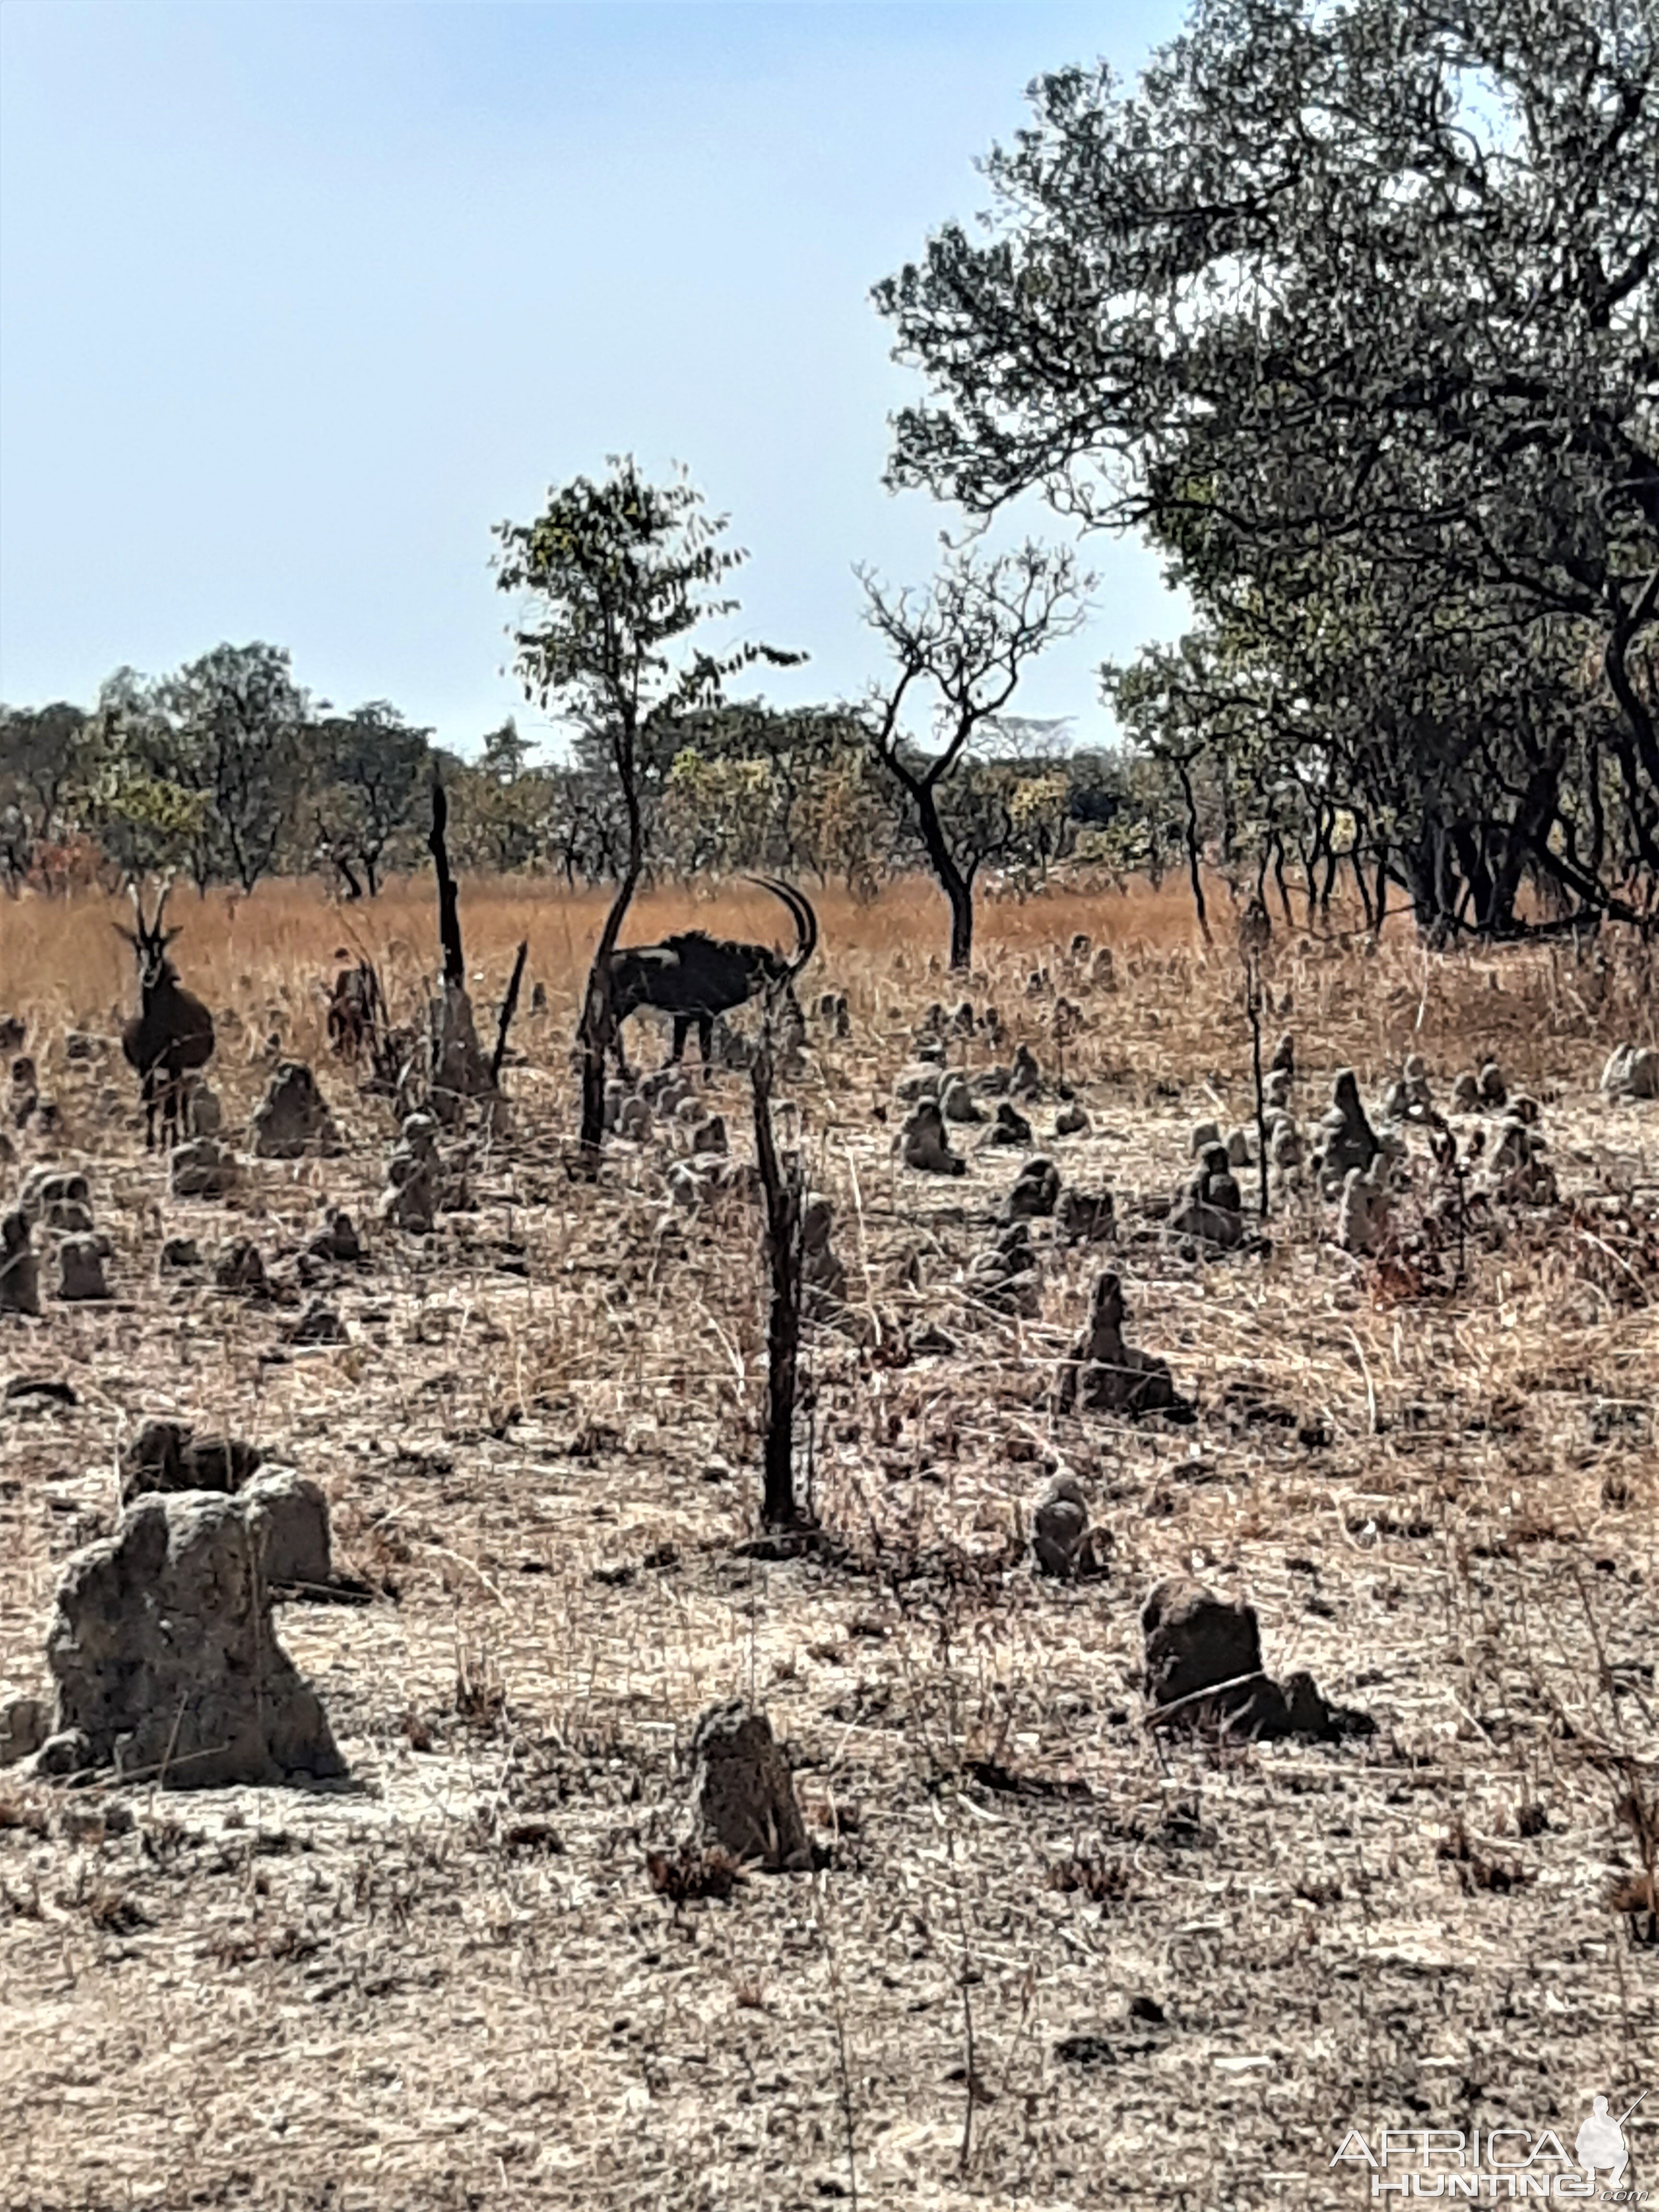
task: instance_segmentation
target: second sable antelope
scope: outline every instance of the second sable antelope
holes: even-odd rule
[[[793,957],[769,946],[711,938],[701,930],[679,933],[659,944],[621,949],[612,957],[609,985],[617,1064],[627,1077],[621,1024],[635,1012],[646,1006],[672,1016],[673,1035],[671,1063],[681,1060],[690,1025],[696,1022],[703,1065],[711,1061],[714,1018],[764,993],[779,992],[799,1018],[793,985],[811,957],[818,939],[815,911],[804,894],[773,878],[749,878],[784,903],[795,924],[798,943]]]
[[[334,977],[325,1019],[330,1048],[344,1060],[353,1063],[366,1043],[371,1047],[385,1023],[386,1009],[377,973],[372,963],[364,958],[354,965],[342,965]],[[343,951],[335,957],[343,963],[349,957]]]
[[[116,925],[120,934],[132,945],[137,963],[141,996],[141,1012],[125,1024],[122,1034],[123,1055],[140,1076],[146,1120],[146,1148],[154,1149],[156,1110],[161,1106],[164,1142],[170,1128],[175,1141],[182,1133],[183,1106],[188,1076],[206,1064],[215,1052],[215,1025],[207,1006],[181,986],[167,949],[181,931],[161,927],[171,878],[162,884],[153,921],[147,924],[137,884],[131,886],[137,927],[136,933]]]

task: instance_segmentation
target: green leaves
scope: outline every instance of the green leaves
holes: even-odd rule
[[[1620,910],[1611,890],[1636,871],[1659,899],[1659,728],[1638,670],[1659,613],[1644,580],[1659,570],[1659,16],[1615,0],[1462,0],[1449,12],[1413,0],[1209,0],[1127,95],[1103,72],[1061,71],[1038,81],[1032,125],[984,164],[994,202],[982,239],[948,225],[875,297],[929,393],[899,416],[890,473],[988,514],[1030,485],[1086,526],[1144,528],[1201,608],[1201,660],[1157,662],[1119,701],[1167,755],[1260,782],[1217,806],[1220,834],[1273,819],[1273,790],[1297,779],[1391,830],[1381,858],[1423,894],[1504,905],[1517,866],[1543,872],[1552,894]],[[1592,761],[1582,691],[1563,672],[1588,639],[1601,641],[1614,720],[1611,789]],[[1387,845],[1421,830],[1423,854],[1396,863]],[[1592,821],[1594,848],[1571,853],[1574,820]]]
[[[735,614],[739,602],[719,588],[747,556],[720,544],[727,518],[710,518],[683,471],[665,487],[646,483],[630,457],[611,458],[610,477],[598,484],[583,477],[550,493],[543,515],[528,525],[498,525],[497,585],[530,603],[514,635],[516,668],[528,696],[611,744],[623,732],[630,749],[648,715],[679,715],[718,702],[726,678],[761,660],[785,666],[805,658],[767,647],[743,644],[721,655],[700,647],[682,659],[671,649],[702,624]]]

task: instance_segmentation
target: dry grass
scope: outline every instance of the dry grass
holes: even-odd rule
[[[1168,1188],[1198,1118],[1243,1119],[1249,1048],[1232,954],[1201,955],[1178,894],[988,907],[973,990],[1055,1071],[1052,999],[1024,995],[1036,965],[1085,1010],[1064,1060],[1095,1127],[1049,1146],[1071,1180],[1115,1188],[1135,1339],[1164,1352],[1200,1408],[1196,1429],[1055,1419],[1045,1385],[1083,1315],[1094,1260],[1046,1247],[1041,1317],[1003,1322],[969,1304],[961,1277],[1019,1159],[987,1152],[948,1184],[895,1167],[889,1089],[921,1007],[960,988],[929,971],[943,911],[921,884],[861,908],[828,896],[813,986],[849,994],[853,1037],[813,1043],[793,1095],[812,1175],[838,1201],[837,1244],[889,1349],[871,1358],[831,1334],[811,1341],[811,1483],[836,1553],[781,1565],[738,1554],[756,1516],[761,1335],[755,1218],[674,1208],[659,1149],[617,1146],[597,1190],[567,1180],[569,1008],[600,902],[467,884],[462,917],[488,1001],[524,933],[550,1006],[517,1031],[516,1134],[489,1160],[479,1206],[424,1244],[382,1233],[343,1301],[349,1345],[274,1362],[283,1313],[154,1283],[163,1233],[253,1234],[276,1262],[328,1200],[372,1212],[387,1110],[319,1060],[320,982],[356,931],[408,1000],[430,962],[431,908],[419,886],[353,910],[277,885],[239,905],[181,898],[180,971],[230,1023],[215,1074],[234,1121],[258,1096],[266,1030],[317,1060],[352,1146],[343,1161],[255,1170],[228,1207],[175,1205],[139,1142],[130,1079],[106,1043],[69,1061],[67,1026],[112,1037],[130,961],[97,909],[27,902],[0,915],[0,1007],[29,1014],[70,1152],[89,1163],[118,1302],[0,1326],[0,1370],[68,1378],[79,1403],[0,1406],[0,1671],[31,1687],[60,1561],[110,1522],[118,1437],[149,1413],[233,1427],[328,1488],[340,1564],[383,1594],[366,1607],[284,1607],[282,1638],[322,1689],[361,1791],[137,1795],[92,1825],[0,1777],[0,1979],[12,2033],[0,2053],[0,2206],[585,2207],[1028,2206],[1358,2204],[1368,2185],[1327,2161],[1347,2127],[1555,2125],[1570,2142],[1595,2090],[1629,2104],[1659,2042],[1659,1947],[1652,1940],[1659,1634],[1659,1263],[1595,1210],[1613,1197],[1638,1221],[1659,1189],[1659,1108],[1608,1109],[1594,1085],[1610,1043],[1655,1033],[1650,973],[1543,949],[1428,959],[1413,943],[1276,945],[1270,986],[1296,1036],[1304,1115],[1347,1063],[1368,1089],[1417,1048],[1439,1085],[1489,1051],[1540,1099],[1567,1205],[1517,1222],[1453,1297],[1411,1299],[1335,1249],[1316,1204],[1277,1215],[1270,1255],[1206,1266],[1134,1235],[1136,1195]],[[1138,1602],[1159,1574],[1188,1570],[1258,1606],[1270,1663],[1373,1714],[1377,1735],[1338,1747],[1210,1746],[1150,1735],[1139,1723]],[[732,1693],[763,1701],[791,1751],[823,1864],[814,1875],[744,1878],[679,1855],[684,1745],[702,1706]],[[1031,1576],[1017,1532],[1060,1459],[1085,1478],[1112,1542],[1109,1574],[1071,1590]],[[647,899],[630,935],[696,921],[781,934],[771,900]],[[1064,959],[1074,928],[1115,946],[1124,988],[1091,994]],[[958,1351],[908,1359],[902,1338],[931,1317]],[[1642,2109],[1631,2180],[1651,2186],[1656,2130]],[[721,1077],[719,1099],[746,1151],[744,1087]]]
[[[173,955],[191,987],[216,1008],[232,1008],[252,1029],[278,1028],[295,1051],[321,1052],[326,992],[338,952],[374,960],[398,1012],[420,1001],[432,963],[433,902],[430,878],[393,879],[376,900],[349,903],[325,895],[314,882],[264,883],[250,898],[219,888],[201,897],[180,883],[170,896],[167,921],[184,932]],[[132,1000],[131,956],[114,925],[131,925],[128,902],[82,892],[61,900],[29,896],[0,905],[0,1008],[31,1006],[44,1032],[90,1024],[116,1036]],[[610,897],[517,878],[463,880],[461,893],[469,965],[480,1000],[498,1000],[521,939],[529,941],[528,983],[541,981],[556,1012],[573,1010]],[[1104,900],[1068,895],[981,903],[981,935],[1003,959],[1043,953],[1089,928],[1121,947],[1163,948],[1198,942],[1188,898],[1170,887],[1153,894],[1142,887]],[[945,907],[932,884],[916,878],[892,886],[874,903],[860,904],[835,886],[811,891],[823,930],[821,963],[826,975],[900,958],[899,975],[924,974],[948,943]],[[793,928],[776,900],[740,879],[713,886],[676,885],[645,891],[634,904],[624,941],[647,942],[686,927],[789,944]]]

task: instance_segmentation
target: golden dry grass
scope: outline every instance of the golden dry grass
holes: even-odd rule
[[[1164,1352],[1200,1408],[1194,1428],[1056,1418],[1045,1394],[1103,1257],[1042,1244],[1042,1311],[1031,1322],[987,1316],[963,1282],[1020,1156],[986,1151],[948,1183],[895,1165],[890,1085],[923,1006],[963,988],[929,970],[944,915],[926,885],[823,907],[824,951],[806,983],[849,994],[853,1036],[812,1038],[787,1123],[837,1206],[837,1246],[891,1351],[872,1359],[828,1331],[809,1345],[811,1484],[837,1553],[783,1564],[740,1555],[755,1522],[763,1322],[756,1218],[739,1202],[689,1215],[667,1197],[668,1146],[615,1146],[597,1189],[566,1178],[570,1006],[600,902],[468,884],[462,915],[487,1006],[523,933],[550,1006],[515,1031],[514,1130],[479,1174],[479,1206],[427,1242],[376,1233],[368,1272],[339,1288],[349,1345],[283,1358],[283,1312],[155,1280],[161,1234],[254,1235],[280,1271],[325,1199],[371,1214],[390,1121],[340,1068],[316,1063],[351,1143],[343,1160],[255,1170],[225,1207],[175,1204],[142,1147],[128,1075],[106,1042],[67,1060],[70,1022],[110,1038],[131,963],[95,902],[0,915],[0,1011],[19,1006],[114,1246],[116,1304],[0,1325],[0,1370],[66,1377],[78,1405],[0,1407],[0,1674],[31,1686],[62,1559],[109,1523],[114,1446],[146,1414],[232,1427],[325,1484],[341,1564],[387,1594],[366,1608],[284,1607],[280,1635],[323,1691],[361,1792],[131,1793],[132,1829],[76,1832],[43,1790],[0,1784],[2,2206],[605,2207],[992,2206],[1358,2204],[1368,2181],[1328,2161],[1348,2126],[1577,2126],[1595,2090],[1628,2105],[1659,2046],[1659,1949],[1608,1899],[1640,1869],[1623,1794],[1657,1797],[1659,1262],[1639,1243],[1659,1192],[1659,1107],[1610,1108],[1595,1082],[1611,1042],[1655,1035],[1651,976],[1636,957],[1275,943],[1269,987],[1297,1042],[1299,1109],[1316,1118],[1336,1066],[1354,1065],[1367,1091],[1419,1048],[1438,1088],[1489,1051],[1540,1099],[1565,1204],[1516,1218],[1454,1296],[1415,1297],[1337,1250],[1315,1199],[1276,1211],[1270,1255],[1206,1264],[1158,1241],[1135,1209],[1182,1172],[1195,1120],[1243,1118],[1249,1052],[1235,955],[1197,945],[1180,894],[987,906],[972,990],[1057,1074],[1052,996],[1024,995],[1036,966],[1084,1009],[1064,1065],[1092,1132],[1048,1145],[1072,1181],[1114,1188],[1135,1340]],[[264,1031],[316,1055],[330,956],[357,931],[408,1001],[431,963],[430,899],[418,884],[348,913],[301,886],[179,905],[180,971],[230,1023],[214,1074],[234,1124],[258,1095]],[[1363,1743],[1219,1747],[1148,1735],[1135,1683],[1144,1591],[1176,1570],[1254,1601],[1274,1672],[1301,1667],[1378,1723]],[[652,1891],[645,1859],[678,1832],[690,1726],[710,1699],[738,1693],[764,1703],[789,1747],[825,1866],[677,1908]],[[1016,1534],[1058,1462],[1084,1477],[1112,1548],[1105,1579],[1068,1589],[1031,1574]],[[697,922],[787,935],[770,899],[647,899],[629,934]],[[1120,990],[1089,992],[1064,951],[1075,928],[1117,948]],[[724,1075],[714,1092],[746,1153],[746,1090]],[[955,1353],[905,1356],[923,1319],[955,1339]],[[1637,2116],[1635,2182],[1651,2181],[1656,2130]]]
[[[184,932],[174,954],[182,974],[211,1004],[249,1008],[268,1003],[297,1011],[327,985],[337,951],[374,958],[394,988],[416,988],[430,967],[434,921],[430,878],[392,880],[377,900],[348,902],[326,896],[314,882],[263,883],[251,897],[217,888],[204,896],[175,884],[167,921]],[[55,899],[30,895],[0,906],[0,1006],[34,1006],[46,1024],[112,1023],[131,999],[131,955],[115,931],[132,920],[128,901],[88,892]],[[519,940],[529,939],[529,973],[563,999],[574,999],[610,896],[516,878],[464,880],[461,893],[468,964],[487,993],[503,983]],[[1169,885],[1157,894],[1141,887],[1103,898],[1060,893],[1025,901],[982,901],[980,929],[986,950],[1009,956],[1044,951],[1083,928],[1126,949],[1195,945],[1198,937],[1186,893]],[[902,952],[921,968],[946,945],[945,908],[935,887],[908,878],[862,905],[835,886],[811,890],[820,917],[825,969]],[[775,899],[740,880],[708,887],[676,884],[643,891],[631,911],[624,941],[647,942],[687,927],[788,944],[793,928]]]

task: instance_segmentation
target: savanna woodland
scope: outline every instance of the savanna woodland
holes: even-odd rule
[[[857,568],[871,648],[864,694],[785,708],[763,690],[812,641],[738,641],[742,556],[693,483],[613,459],[486,545],[527,705],[568,732],[548,760],[509,721],[459,755],[388,701],[325,702],[264,641],[0,719],[0,2208],[460,2209],[1346,2205],[1382,2195],[1581,2197],[1659,2185],[1659,16],[1651,0],[1203,0],[1133,83],[1069,67],[1032,85],[1027,127],[983,160],[981,223],[940,228],[873,294],[915,396],[892,424],[890,483],[939,505],[937,572],[907,584]],[[1194,611],[1188,635],[1099,672],[1117,738],[1093,751],[1022,707],[1032,662],[1089,623],[1106,532],[1149,542]],[[1012,505],[1053,530],[1009,544]]]

